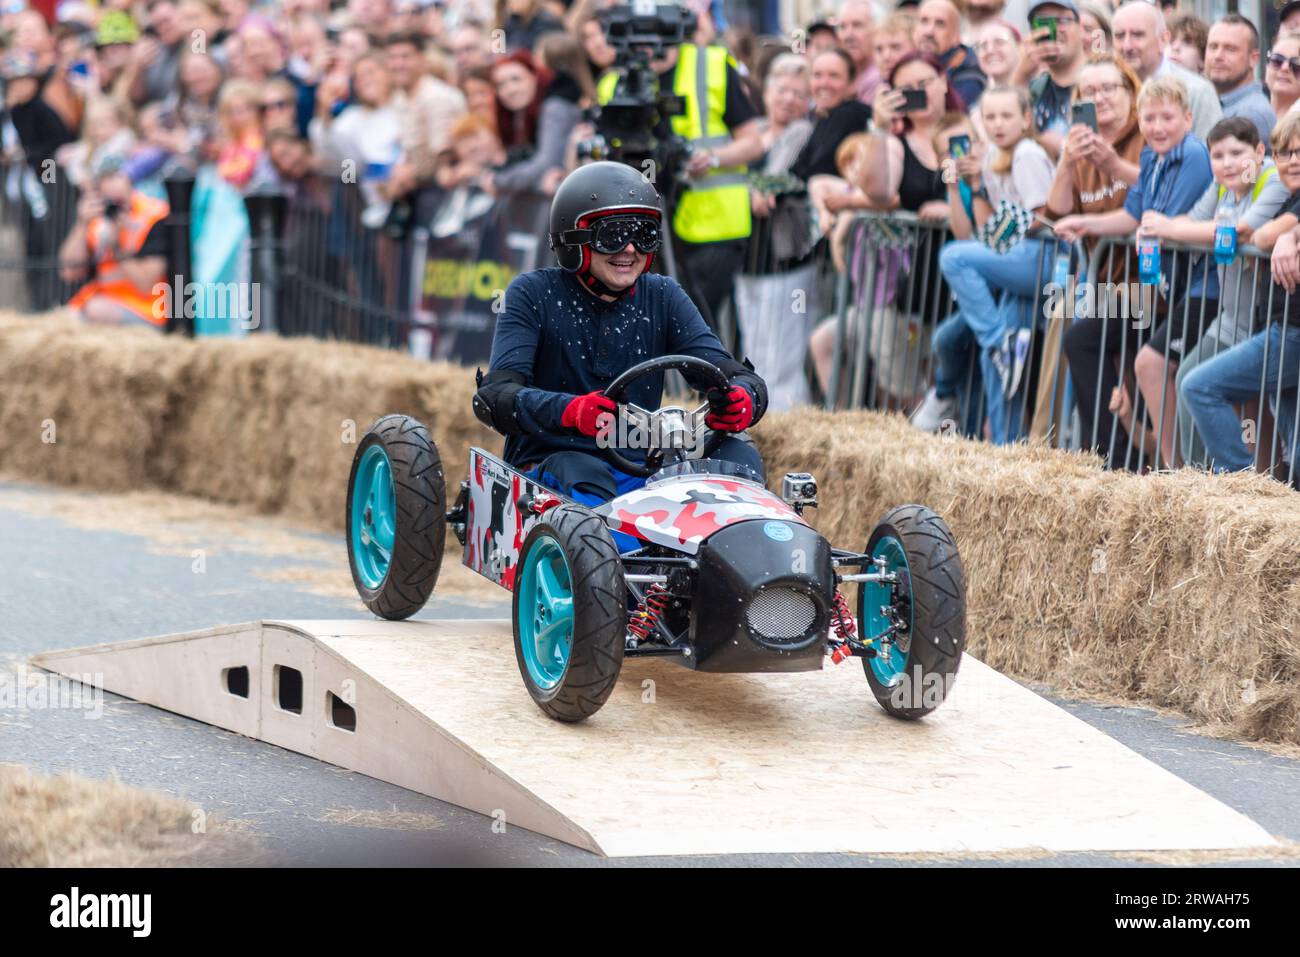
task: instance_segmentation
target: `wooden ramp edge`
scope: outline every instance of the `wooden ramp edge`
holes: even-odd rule
[[[887,717],[872,699],[858,661],[794,675],[701,675],[658,658],[627,661],[619,685],[602,711],[581,725],[562,725],[543,716],[521,686],[508,621],[265,621],[42,654],[33,663],[113,692],[378,778],[598,853],[617,855],[801,853],[981,853],[1034,850],[1049,852],[1266,848],[1277,844],[1259,825],[967,655],[948,701],[924,722],[901,722]]]
[[[264,620],[191,632],[38,654],[30,660],[41,668],[101,686],[104,690],[235,732],[491,816],[504,814],[506,822],[600,853],[592,838],[486,760],[318,639],[310,627],[300,628],[293,623]],[[418,622],[382,622],[382,631],[398,642],[422,628]],[[376,626],[380,622],[358,622],[350,626]],[[229,691],[232,686],[247,693],[245,697]],[[473,627],[474,622],[448,622]]]

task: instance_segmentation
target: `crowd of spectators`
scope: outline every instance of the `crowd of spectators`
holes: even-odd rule
[[[1284,459],[1292,460],[1298,349],[1286,350],[1285,303],[1294,287],[1300,178],[1300,0],[1282,5],[1275,37],[1235,13],[1209,24],[1175,2],[1087,0],[801,1],[814,22],[768,22],[772,5],[753,4],[745,25],[729,25],[721,0],[685,0],[696,16],[699,75],[714,68],[707,51],[722,48],[715,109],[680,174],[696,182],[748,182],[743,231],[698,237],[676,222],[689,289],[715,326],[734,297],[744,349],[767,337],[784,365],[772,377],[807,376],[785,401],[806,401],[805,385],[830,391],[836,349],[850,351],[823,301],[807,319],[778,310],[765,332],[741,303],[734,273],[789,278],[821,256],[858,283],[869,271],[889,288],[868,348],[877,400],[908,412],[921,429],[947,428],[976,395],[984,416],[965,415],[957,428],[1002,443],[1025,436],[1031,382],[1067,369],[1084,440],[1116,467],[1194,462],[1218,469],[1246,468],[1256,436],[1228,426],[1244,417],[1276,418]],[[608,98],[615,57],[598,20],[607,0],[93,0],[13,0],[0,11],[8,156],[26,167],[25,195],[51,188],[50,168],[78,191],[70,232],[54,237],[64,278],[80,286],[74,302],[89,321],[162,325],[153,289],[165,270],[166,181],[180,170],[195,174],[206,211],[272,186],[330,209],[329,182],[355,183],[360,195],[359,229],[397,236],[409,228],[417,196],[468,189],[490,198],[552,194],[594,132],[590,110]],[[1079,271],[1101,237],[1210,245],[1224,221],[1234,225],[1238,243],[1271,252],[1278,286],[1232,259],[1161,253],[1141,323],[1079,310],[1049,357],[1041,347],[1043,278]],[[948,233],[900,260],[850,228],[861,211],[906,211]],[[1120,251],[1094,280],[1125,283],[1139,271],[1138,257]],[[677,50],[656,65],[661,84],[681,82]],[[1284,401],[1258,408],[1260,381],[1273,383]]]

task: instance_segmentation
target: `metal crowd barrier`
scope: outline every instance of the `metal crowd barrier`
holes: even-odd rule
[[[371,225],[361,220],[367,208],[359,184],[342,182],[337,176],[311,176],[300,183],[290,198],[280,241],[281,287],[279,331],[283,334],[335,339],[381,346],[403,346],[410,321],[410,231],[380,224]]]
[[[840,273],[834,308],[835,335],[831,370],[824,400],[826,408],[863,408],[910,413],[920,404],[937,371],[931,342],[941,323],[957,309],[940,269],[939,255],[952,237],[946,223],[924,222],[911,212],[873,213],[858,214],[849,233],[849,268]],[[1063,383],[1055,357],[1042,361],[1046,351],[1059,349],[1059,335],[1039,321],[1027,322],[1029,359],[1020,385],[1006,403],[1000,426],[1003,433],[1018,436],[1036,435],[1057,440],[1061,430]],[[957,415],[944,429],[977,437],[984,435],[987,418],[977,351],[972,348],[960,377]],[[1044,245],[1032,287],[1041,291],[1036,300],[1021,307],[1036,318],[1043,315],[1052,263],[1070,248],[1047,233],[1036,231],[1031,234]]]
[[[66,303],[75,292],[78,284],[64,282],[59,275],[58,250],[75,221],[79,192],[66,175],[44,176],[17,157],[7,157],[0,165],[0,301],[5,307],[25,312],[45,311]]]
[[[944,429],[978,438],[998,431],[1010,441],[1038,440],[1068,449],[1093,449],[1112,467],[1142,472],[1186,463],[1209,468],[1204,440],[1186,406],[1168,386],[1161,386],[1159,400],[1148,404],[1138,386],[1134,361],[1166,319],[1182,319],[1188,355],[1193,341],[1204,344],[1203,362],[1254,337],[1266,344],[1257,395],[1239,408],[1244,437],[1253,445],[1256,470],[1291,483],[1295,478],[1295,448],[1300,437],[1300,408],[1294,372],[1287,378],[1286,370],[1300,365],[1300,332],[1293,343],[1287,333],[1289,299],[1278,330],[1271,316],[1274,296],[1286,294],[1271,283],[1267,255],[1249,246],[1238,250],[1240,268],[1229,270],[1218,302],[1186,295],[1191,279],[1207,280],[1215,268],[1212,248],[1163,242],[1167,269],[1160,286],[1140,283],[1134,240],[1096,239],[1090,255],[1055,238],[1049,229],[1030,231],[1043,245],[1032,287],[1039,293],[1022,304],[1028,315],[1028,360],[1019,386],[1006,402],[1000,430],[988,421],[977,351],[973,348],[961,378],[957,413]],[[827,409],[864,408],[913,414],[934,379],[938,362],[932,347],[935,331],[957,308],[939,268],[939,254],[952,237],[945,223],[925,223],[911,213],[864,213],[855,217],[848,239],[847,268],[839,272],[832,315],[834,345],[824,403]],[[1248,334],[1236,323],[1225,341],[1204,334],[1230,301],[1238,314],[1253,317]],[[1103,344],[1096,367],[1070,369],[1067,342],[1083,353],[1094,335]],[[1177,370],[1171,334],[1158,343],[1164,380]],[[1128,402],[1112,402],[1111,385],[1123,388]],[[1277,435],[1278,410],[1291,435]],[[1283,370],[1268,387],[1268,368]],[[1079,392],[1093,397],[1080,407]]]
[[[1270,255],[1252,246],[1240,247],[1232,267],[1220,277],[1219,297],[1212,313],[1205,298],[1186,295],[1195,279],[1204,283],[1216,268],[1212,247],[1162,242],[1169,257],[1169,274],[1136,316],[1104,317],[1102,337],[1113,334],[1110,323],[1127,323],[1117,349],[1102,355],[1102,362],[1112,362],[1130,396],[1130,412],[1122,418],[1112,413],[1109,429],[1101,407],[1106,398],[1099,390],[1092,413],[1093,429],[1082,444],[1101,453],[1111,465],[1140,471],[1191,464],[1206,468],[1214,466],[1205,449],[1205,441],[1180,396],[1172,406],[1164,393],[1155,407],[1139,398],[1134,371],[1136,357],[1162,323],[1176,317],[1181,320],[1184,358],[1196,346],[1201,363],[1257,339],[1265,344],[1259,385],[1255,397],[1236,407],[1244,443],[1253,449],[1254,469],[1291,484],[1295,477],[1296,425],[1289,436],[1277,434],[1277,412],[1298,422],[1296,383],[1279,374],[1273,389],[1267,389],[1268,369],[1275,362],[1280,370],[1286,369],[1288,344],[1295,364],[1300,345],[1288,343],[1290,296],[1271,282]],[[1134,240],[1109,238],[1098,241],[1089,263],[1088,278],[1107,292],[1106,302],[1115,302],[1100,276],[1132,288],[1136,275]],[[1157,344],[1163,374],[1190,371],[1172,355],[1172,335]],[[1226,342],[1218,335],[1206,338],[1212,322],[1223,317],[1230,302],[1237,320]],[[1277,295],[1284,296],[1282,321],[1275,324],[1272,315]],[[1280,354],[1269,356],[1275,326],[1280,340]],[[1160,438],[1172,429],[1172,456],[1164,449]],[[1095,376],[1101,380],[1104,369],[1099,363]]]

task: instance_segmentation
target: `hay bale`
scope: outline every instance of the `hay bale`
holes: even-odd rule
[[[861,548],[875,522],[892,505],[923,502],[945,516],[958,540],[968,583],[970,650],[989,664],[1019,679],[1047,682],[1055,688],[1168,706],[1244,739],[1300,743],[1300,498],[1290,489],[1257,475],[1211,476],[1191,470],[1143,477],[1104,470],[1097,458],[1040,447],[995,448],[980,442],[919,434],[900,416],[865,412],[832,414],[807,409],[771,417],[758,427],[756,437],[774,482],[785,471],[811,470],[819,477],[822,504],[811,520],[838,545]]]
[[[461,481],[470,444],[498,449],[501,441],[476,420],[471,411],[472,375],[458,366],[420,361],[390,351],[306,339],[186,340],[141,330],[90,329],[65,316],[0,317],[0,461],[8,473],[31,479],[116,492],[153,487],[280,513],[333,529],[342,529],[347,476],[355,446],[373,420],[391,411],[412,414],[428,425],[442,452],[450,490]]]

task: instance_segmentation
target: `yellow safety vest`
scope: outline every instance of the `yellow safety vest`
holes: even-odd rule
[[[715,149],[731,141],[730,132],[723,121],[726,99],[727,66],[734,63],[725,47],[683,44],[678,49],[673,92],[685,101],[684,113],[670,118],[673,133],[686,139],[697,149]],[[685,242],[703,243],[747,238],[751,232],[751,208],[745,167],[725,166],[713,170],[700,177],[685,180],[673,219],[674,233]],[[614,97],[619,74],[611,71],[600,78],[597,90],[598,103],[604,104]]]
[[[1252,188],[1252,202],[1256,201],[1268,181],[1277,171],[1276,166],[1270,166],[1261,172]],[[1227,187],[1221,185],[1218,188],[1217,196],[1219,201],[1223,200],[1227,193]]]

